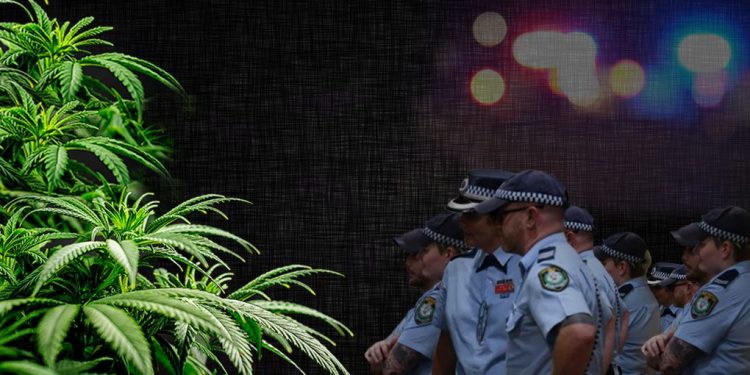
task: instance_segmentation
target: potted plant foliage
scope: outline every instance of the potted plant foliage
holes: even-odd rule
[[[37,2],[0,1],[25,11],[30,22],[0,22],[0,256],[0,372],[37,374],[112,373],[167,374],[232,373],[250,374],[261,353],[271,353],[296,366],[287,354],[298,349],[331,374],[348,373],[323,342],[333,343],[328,337],[293,318],[300,315],[323,322],[344,336],[353,334],[342,323],[318,311],[299,304],[271,299],[266,290],[275,286],[310,288],[300,278],[315,274],[339,274],[300,265],[290,265],[266,272],[235,291],[227,290],[232,275],[223,257],[244,257],[258,251],[242,237],[216,227],[192,222],[198,213],[223,215],[220,204],[245,201],[213,194],[194,197],[170,209],[159,209],[151,193],[137,194],[133,191],[132,167],[168,177],[163,161],[170,151],[158,129],[143,123],[145,92],[140,78],[153,79],[181,96],[184,88],[172,75],[148,61],[117,52],[91,53],[89,49],[106,49],[112,45],[100,36],[112,28],[93,25],[92,16],[73,23],[51,19]],[[114,85],[101,78],[102,71],[108,73]]]

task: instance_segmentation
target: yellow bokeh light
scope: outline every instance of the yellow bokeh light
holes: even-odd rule
[[[470,87],[471,93],[475,100],[481,104],[486,105],[490,105],[498,102],[502,97],[505,91],[505,83],[503,77],[497,72],[491,69],[485,69],[478,72],[472,77]]]
[[[630,60],[621,60],[613,66],[609,73],[609,82],[612,92],[619,97],[630,98],[639,94],[645,85],[645,74],[643,69],[637,62]]]
[[[690,71],[697,73],[707,73],[718,72],[726,67],[731,57],[731,48],[728,42],[723,38],[714,34],[691,34],[680,41],[678,48],[678,57],[681,64]]]
[[[507,25],[505,20],[500,14],[493,12],[486,12],[479,15],[475,20],[472,27],[473,34],[476,41],[481,45],[485,47],[492,47],[498,45],[505,38],[507,31]]]

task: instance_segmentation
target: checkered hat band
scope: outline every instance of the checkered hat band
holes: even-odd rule
[[[609,247],[602,243],[601,248],[605,253],[611,257],[618,259],[624,260],[630,263],[637,264],[641,263],[646,259],[628,254],[623,253],[615,250]]]
[[[561,206],[565,205],[563,197],[540,193],[532,192],[524,192],[510,191],[502,189],[498,189],[495,193],[495,196],[501,199],[509,201],[538,203],[546,205]]]
[[[726,231],[715,227],[710,225],[704,221],[698,222],[698,227],[711,235],[711,236],[723,239],[726,239],[738,244],[743,245],[747,243],[750,239],[747,237]]]
[[[668,277],[669,279],[680,280],[685,280],[687,279],[687,275],[685,274],[679,274],[672,272]]]
[[[653,270],[650,275],[657,279],[664,280],[670,278],[670,273],[659,271]]]
[[[492,197],[494,193],[494,190],[474,185],[470,185],[460,194],[467,198],[477,200],[484,201]]]
[[[577,231],[593,232],[593,225],[577,222],[569,221],[565,221],[564,224],[565,228],[570,230]]]
[[[429,228],[423,228],[423,233],[428,237],[434,241],[445,245],[452,246],[458,249],[464,250],[469,247],[462,241],[436,232]]]

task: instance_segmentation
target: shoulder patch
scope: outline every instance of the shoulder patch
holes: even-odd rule
[[[541,262],[549,260],[554,259],[556,248],[555,246],[551,246],[539,250],[537,259],[537,263],[541,263]]]
[[[712,283],[718,285],[722,287],[725,287],[731,283],[739,274],[739,273],[736,269],[732,269],[722,273],[718,276],[716,277]]]
[[[624,299],[634,288],[631,284],[627,284],[618,288],[618,293],[619,291],[620,298]]]
[[[538,276],[540,280],[541,284],[543,288],[550,291],[557,292],[564,290],[568,286],[569,282],[569,278],[565,270],[553,265],[546,267],[539,272]]]
[[[429,296],[423,299],[417,307],[415,311],[415,321],[417,325],[423,325],[431,322],[433,317],[436,306],[436,298]]]
[[[454,256],[450,259],[451,261],[455,259],[462,258],[473,258],[477,252],[477,248],[473,248],[475,249],[458,254]]]
[[[695,319],[704,317],[709,315],[712,311],[718,302],[716,295],[708,291],[701,291],[694,301],[692,305],[691,312],[691,316]]]

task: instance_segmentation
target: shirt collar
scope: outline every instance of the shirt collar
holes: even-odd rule
[[[632,278],[621,285],[620,288],[626,285],[632,285],[633,288],[643,287],[647,285],[647,282],[645,276],[641,276],[641,277]]]
[[[732,268],[738,269],[737,270],[741,273],[743,273],[750,272],[750,261],[743,261],[736,263]]]
[[[498,247],[492,254],[488,254],[481,250],[481,255],[475,258],[474,267],[476,272],[482,271],[490,266],[494,266],[500,268],[503,272],[507,272],[507,265],[513,255],[508,253],[501,248],[503,247]],[[488,260],[490,261],[485,260],[489,257],[494,257],[496,261]]]
[[[527,271],[531,268],[538,257],[540,250],[551,245],[552,244],[562,242],[566,242],[565,236],[563,232],[557,232],[559,233],[554,233],[540,240],[535,244],[532,247],[523,257],[521,260],[521,264],[523,265],[523,269],[527,270]]]

